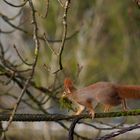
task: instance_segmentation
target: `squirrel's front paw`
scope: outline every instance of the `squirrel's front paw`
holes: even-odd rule
[[[89,114],[93,120],[95,117],[95,112],[94,111],[90,111]]]

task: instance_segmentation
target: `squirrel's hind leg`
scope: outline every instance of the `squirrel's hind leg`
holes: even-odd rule
[[[128,107],[125,99],[122,99],[121,103],[122,102],[123,111],[128,111]]]
[[[108,105],[104,105],[104,112],[109,112],[109,110],[110,110],[112,106],[107,104]]]

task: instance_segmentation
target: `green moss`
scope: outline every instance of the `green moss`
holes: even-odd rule
[[[69,110],[73,109],[72,108],[72,102],[65,97],[63,98],[64,97],[60,98],[59,103],[60,101],[60,107],[63,108],[67,108]]]

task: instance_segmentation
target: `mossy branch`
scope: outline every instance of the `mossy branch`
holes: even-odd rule
[[[53,121],[68,120],[66,121],[78,118],[82,119],[91,118],[91,116],[87,114],[75,115],[70,115],[54,114],[45,114],[47,115],[43,114],[15,114],[13,118],[13,121]],[[115,117],[130,116],[135,116],[140,115],[140,109],[135,109],[137,110],[133,110],[125,112],[122,111],[118,112],[101,113],[97,113],[95,114],[95,118],[108,118]],[[0,114],[0,121],[8,121],[10,116],[12,115],[10,114]]]

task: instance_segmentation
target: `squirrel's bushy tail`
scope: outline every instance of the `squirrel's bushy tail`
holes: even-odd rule
[[[119,94],[119,95],[121,98],[136,99],[140,99],[140,86],[136,86],[132,85],[129,86],[125,85],[120,86],[122,85],[118,86],[117,85],[116,89]]]

